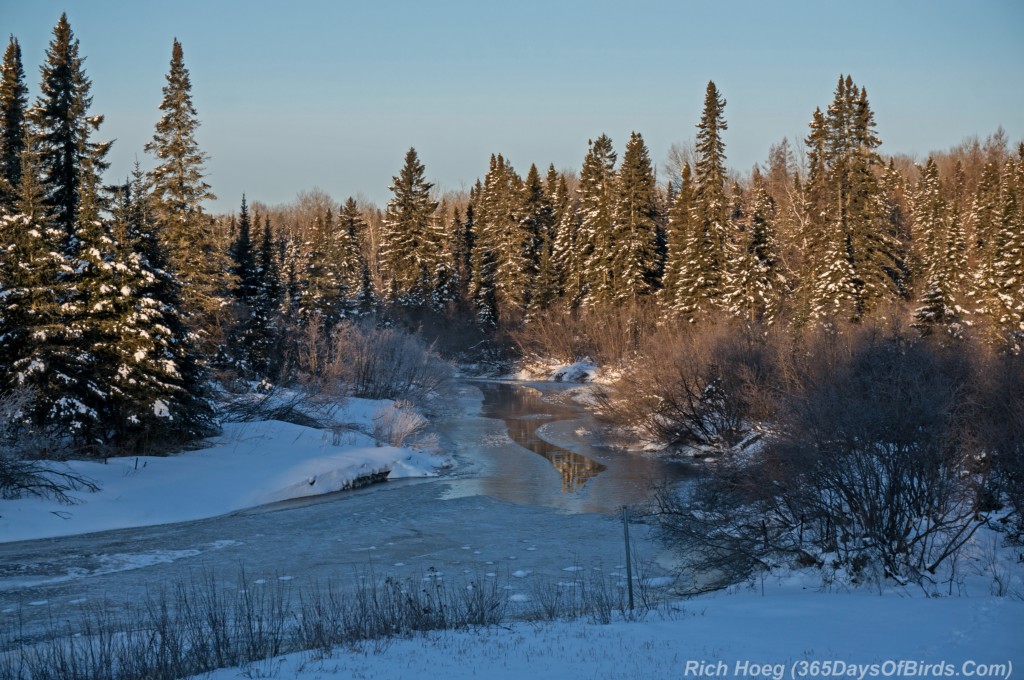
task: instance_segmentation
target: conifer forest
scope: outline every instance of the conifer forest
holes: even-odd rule
[[[773,143],[767,158],[744,174],[727,167],[728,95],[708,81],[699,120],[679,121],[681,137],[695,129],[694,143],[676,146],[661,177],[640,132],[623,141],[594,136],[577,171],[494,154],[481,162],[482,175],[468,191],[435,192],[426,160],[412,147],[396,165],[386,207],[310,191],[289,205],[267,206],[255,196],[237,196],[237,212],[212,215],[203,205],[214,193],[196,137],[200,123],[183,46],[174,40],[165,82],[152,84],[160,115],[130,177],[109,177],[102,112],[94,111],[80,43],[64,15],[53,29],[36,91],[31,93],[17,36],[10,37],[3,59],[0,95],[0,381],[6,450],[33,459],[173,452],[217,431],[223,397],[245,386],[310,385],[344,373],[356,341],[387,329],[408,334],[448,361],[479,366],[492,362],[589,359],[622,373],[599,407],[612,425],[668,445],[730,450],[753,436],[771,436],[794,448],[842,428],[826,405],[847,414],[867,405],[889,411],[863,427],[984,470],[977,503],[1008,490],[1020,502],[1024,326],[1024,147],[998,130],[919,158],[885,155],[866,85],[843,73],[807,118],[806,138]],[[941,442],[916,442],[914,418],[920,418]],[[887,384],[908,397],[896,403],[876,398]]]

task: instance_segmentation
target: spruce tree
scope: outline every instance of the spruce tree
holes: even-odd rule
[[[614,300],[619,301],[633,301],[654,291],[656,287],[658,266],[658,219],[659,213],[654,173],[648,151],[641,135],[634,132],[627,144],[618,176],[618,192],[615,215],[614,253],[612,257],[614,288]]]
[[[28,94],[22,62],[20,45],[16,39],[11,35],[0,69],[0,211],[6,210],[12,212],[17,201],[21,174],[21,156],[25,147],[26,117]]]
[[[304,323],[320,322],[328,332],[345,315],[345,302],[341,285],[342,275],[340,268],[341,234],[344,230],[335,225],[333,208],[328,207],[323,214],[315,217],[303,247],[304,257],[300,272],[302,284],[299,308],[299,316]]]
[[[535,167],[531,186],[527,187],[508,161],[501,155],[491,156],[490,167],[474,204],[474,222],[476,233],[473,250],[478,255],[474,268],[474,298],[480,298],[480,291],[487,291],[484,306],[488,307],[492,289],[497,315],[502,318],[519,316],[529,302],[530,282],[535,274],[535,253],[537,233],[536,219],[545,219],[529,212],[543,211],[544,196]]]
[[[254,348],[257,322],[255,316],[255,309],[260,289],[260,282],[256,248],[253,239],[253,223],[244,193],[237,220],[232,218],[234,238],[228,250],[232,265],[229,270],[234,285],[229,289],[233,300],[233,323],[229,333],[229,341],[224,348],[221,356],[246,376],[261,375],[258,367],[253,365],[252,359],[256,352]]]
[[[193,338],[185,323],[181,309],[181,285],[167,267],[167,257],[157,233],[158,227],[152,215],[144,174],[136,167],[130,182],[124,187],[118,200],[113,227],[113,255],[103,276],[108,277],[112,294],[105,297],[103,311],[99,315],[93,304],[94,351],[102,368],[104,390],[108,391],[106,419],[109,440],[117,446],[143,452],[152,446],[181,443],[212,433],[215,429],[204,369],[198,360]]]
[[[919,246],[921,277],[919,304],[914,313],[914,325],[924,334],[928,334],[936,327],[957,328],[959,320],[954,295],[953,272],[949,269],[951,254],[948,250],[951,245],[951,216],[944,198],[937,165],[930,156],[921,173],[913,203],[913,218],[914,240]]]
[[[679,187],[668,213],[668,221],[666,227],[666,243],[667,251],[662,280],[662,288],[659,292],[661,307],[673,315],[685,315],[687,311],[696,307],[696,299],[690,286],[690,272],[697,270],[698,264],[696,256],[699,249],[692,218],[693,198],[692,172],[689,163],[684,163],[681,172]]]
[[[990,316],[993,332],[1001,346],[1015,354],[1019,354],[1024,346],[1024,144],[1021,144],[1016,157],[1008,158],[1003,167],[1000,192],[1002,197],[998,217],[998,225],[993,238],[994,256],[991,269],[992,275],[987,292],[987,312]]]
[[[694,232],[697,239],[695,270],[684,271],[684,285],[692,290],[693,300],[687,312],[692,318],[712,310],[720,301],[724,282],[726,254],[725,250],[729,235],[728,202],[725,191],[726,172],[725,165],[725,148],[722,132],[727,129],[724,113],[725,103],[713,81],[709,81],[706,90],[704,106],[701,119],[697,126],[696,159],[693,171],[694,188],[693,203]]]
[[[153,197],[153,212],[168,254],[170,267],[183,283],[183,298],[186,308],[196,315],[192,322],[207,331],[219,324],[222,307],[223,278],[229,263],[213,232],[212,220],[203,212],[202,201],[216,199],[205,179],[207,155],[201,151],[195,137],[200,123],[192,100],[190,71],[184,66],[182,45],[174,39],[170,64],[159,108],[163,115],[156,124],[153,138],[144,149],[155,156],[158,165],[148,173]]]
[[[274,238],[269,216],[264,216],[260,240],[255,252],[256,270],[256,290],[251,305],[250,328],[245,344],[248,349],[247,363],[256,375],[265,379],[275,380],[282,367],[281,353],[283,341],[283,325],[281,308],[284,292],[278,260],[278,245]]]
[[[755,169],[752,179],[753,199],[748,223],[745,230],[739,233],[732,246],[726,274],[724,304],[730,313],[750,323],[762,323],[766,325],[773,323],[778,313],[784,284],[780,269],[775,231],[775,209],[760,173]]]
[[[53,31],[54,36],[48,47],[44,63],[41,67],[41,94],[33,112],[33,121],[39,134],[39,154],[49,216],[55,226],[65,231],[64,248],[71,254],[77,250],[76,234],[82,204],[94,204],[99,208],[101,200],[97,193],[101,176],[108,164],[105,159],[111,144],[89,141],[92,134],[103,122],[103,116],[88,115],[92,100],[90,92],[91,84],[83,68],[84,57],[79,56],[79,41],[74,36],[66,17],[63,13]]]
[[[371,277],[367,261],[363,253],[363,243],[368,226],[354,198],[349,197],[343,205],[340,214],[339,234],[341,238],[339,271],[340,275],[340,287],[348,315],[357,316],[364,315],[370,312],[374,303],[374,296]]]
[[[433,274],[436,266],[439,246],[434,239],[433,224],[437,203],[431,199],[430,192],[434,184],[425,181],[425,169],[414,148],[409,148],[399,175],[394,177],[390,190],[394,193],[386,208],[378,253],[387,282],[386,298],[390,302],[415,306],[429,303],[431,295]]]
[[[569,293],[574,302],[578,297],[588,304],[613,301],[615,287],[613,263],[616,245],[614,239],[615,206],[617,193],[615,165],[617,158],[610,138],[603,134],[589,144],[589,149],[582,166],[578,188],[579,216],[580,221],[576,239],[574,257],[578,271],[573,272],[577,280],[566,282],[571,289]]]
[[[21,412],[23,426],[38,432],[46,431],[56,438],[74,436],[87,422],[71,422],[77,404],[65,397],[65,385],[77,381],[79,377],[67,360],[72,341],[62,306],[66,297],[63,282],[73,268],[62,248],[66,232],[54,224],[49,215],[35,138],[29,136],[21,157],[21,181],[13,214],[0,215],[0,290],[4,303],[0,308],[0,393],[8,393],[16,389],[27,391],[29,403]],[[86,416],[84,405],[81,415]]]

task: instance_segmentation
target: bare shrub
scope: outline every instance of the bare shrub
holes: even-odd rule
[[[579,317],[572,309],[560,305],[552,307],[523,325],[520,329],[510,332],[512,339],[520,348],[524,356],[544,359],[549,358],[566,363],[571,363],[591,356],[594,351],[594,346]]]
[[[723,324],[696,328],[663,329],[645,343],[642,350],[643,360],[638,362],[599,397],[603,415],[617,425],[636,428],[647,436],[670,446],[693,445],[728,450],[744,438],[753,422],[767,418],[773,411],[773,361],[764,338],[741,326]]]
[[[642,348],[645,340],[654,330],[660,317],[658,307],[647,301],[635,301],[618,305],[603,305],[573,309],[562,306],[555,306],[532,318],[509,334],[525,356],[570,363],[589,358],[610,366],[622,365],[635,359]]]
[[[53,499],[61,503],[70,504],[77,502],[68,492],[79,490],[95,491],[99,488],[94,482],[61,463],[41,460],[58,448],[59,437],[56,433],[39,430],[25,425],[21,416],[22,410],[30,402],[30,395],[25,389],[0,395],[0,498],[13,499],[28,496]]]
[[[322,371],[325,378],[345,385],[353,396],[371,399],[385,399],[406,400],[421,406],[426,405],[431,397],[446,386],[452,375],[451,367],[416,336],[397,328],[378,328],[368,325],[345,322],[336,328],[332,337],[330,359]]]
[[[665,535],[689,549],[700,569],[732,580],[781,556],[844,568],[853,580],[864,578],[873,564],[886,576],[905,582],[928,580],[943,562],[959,553],[979,526],[977,501],[978,476],[974,470],[969,432],[972,369],[964,354],[910,339],[898,328],[863,328],[858,331],[797,342],[792,346],[793,363],[780,369],[783,395],[771,436],[760,450],[748,457],[721,463],[681,495],[665,490],[658,496]]]
[[[1006,505],[1013,515],[1006,520],[1014,530],[1018,541],[1024,539],[1024,356],[1002,355],[977,351],[973,354],[981,362],[982,384],[974,418],[979,454],[975,462],[988,473],[988,483],[980,500],[984,509],[996,509]]]

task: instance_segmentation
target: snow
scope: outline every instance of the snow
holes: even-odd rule
[[[209,440],[205,448],[165,457],[144,456],[110,458],[105,461],[70,461],[66,466],[100,485],[99,492],[71,492],[80,503],[71,506],[35,498],[0,500],[0,542],[19,541],[133,527],[198,520],[288,499],[329,493],[348,488],[362,478],[390,471],[389,478],[434,476],[447,463],[442,456],[408,448],[378,447],[371,437],[351,429],[342,434],[278,421],[260,421],[226,424],[220,437]],[[350,399],[336,416],[340,421],[369,430],[374,413],[391,402]],[[161,404],[156,403],[153,411],[159,416]]]
[[[1018,598],[974,597],[925,597],[921,595],[868,592],[827,593],[783,580],[760,587],[745,587],[677,602],[636,622],[618,620],[604,626],[586,620],[549,623],[521,623],[469,631],[439,632],[323,652],[297,653],[235,669],[226,669],[200,676],[209,680],[233,680],[250,677],[333,680],[356,677],[368,680],[460,679],[485,678],[489,680],[548,679],[752,677],[780,680],[784,678],[843,677],[863,680],[888,677],[982,676],[1005,678],[1024,667],[1024,647],[1019,636],[1024,628],[1024,603]],[[529,597],[517,592],[508,597],[512,603],[528,603]]]
[[[537,360],[526,364],[513,377],[518,380],[529,381],[538,380],[573,383],[599,382],[600,376],[600,369],[593,361],[583,360],[570,363]]]

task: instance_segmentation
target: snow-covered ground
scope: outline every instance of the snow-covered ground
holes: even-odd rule
[[[388,407],[390,402],[349,398],[333,418],[354,428],[328,431],[277,421],[262,421],[226,424],[221,435],[210,440],[205,448],[165,457],[148,456],[111,458],[106,462],[72,461],[67,466],[99,485],[99,492],[76,491],[70,494],[81,502],[71,505],[33,498],[0,501],[0,542],[65,536],[98,531],[197,520],[283,500],[328,493],[348,488],[363,478],[389,471],[389,478],[432,476],[447,463],[444,458],[430,452],[379,445],[366,432],[371,431],[374,417]]]
[[[202,677],[217,680],[244,678],[406,680],[434,678],[503,680],[580,679],[745,677],[777,680],[802,678],[1011,677],[1024,672],[1024,604],[1019,597],[928,597],[908,591],[882,594],[867,591],[823,593],[790,580],[783,582],[768,580],[762,595],[761,584],[678,602],[666,613],[652,614],[643,622],[620,621],[607,625],[578,621],[539,624],[521,623],[472,631],[434,633],[321,653],[297,653],[238,669],[225,669]]]
[[[756,677],[766,678],[1010,677],[1024,670],[1024,563],[1017,560],[1022,551],[999,544],[1000,534],[983,531],[972,561],[963,560],[952,588],[823,587],[820,572],[786,572],[721,592],[675,602],[639,621],[598,625],[586,620],[551,623],[512,622],[496,627],[377,641],[324,653],[304,652],[203,676],[215,680],[264,677],[302,680],[468,678],[659,678]],[[231,564],[245,563],[256,584],[275,579],[304,584],[331,577],[369,555],[404,578],[428,573],[473,574],[507,579],[510,605],[529,612],[532,581],[618,564],[618,526],[613,518],[502,503],[482,495],[454,492],[460,479],[438,484],[388,488],[353,497],[326,520],[315,507],[274,516],[227,517],[258,526],[235,534],[213,522],[186,526],[190,541],[168,534],[124,545],[115,535],[111,546],[67,546],[75,571],[36,578],[29,573],[10,579],[5,624],[50,605],[58,617],[73,616],[81,604],[102,599],[103,587],[134,597],[144,584],[181,577],[174,564],[192,565],[222,553]],[[206,448],[165,458],[140,457],[71,465],[101,485],[101,492],[76,494],[84,502],[70,507],[36,499],[0,501],[0,542],[199,519],[280,500],[333,491],[376,471],[391,470],[391,477],[433,475],[445,461],[437,456],[405,448],[377,447],[370,436],[351,430],[335,433],[273,421],[232,424]],[[384,403],[352,399],[337,418],[367,431]],[[652,586],[666,593],[669,580],[657,571]],[[283,525],[284,538],[270,531],[270,524]],[[24,606],[17,599],[22,589],[29,594]],[[97,593],[82,594],[95,580]],[[633,537],[648,542],[639,526]],[[254,564],[254,556],[275,557]]]

